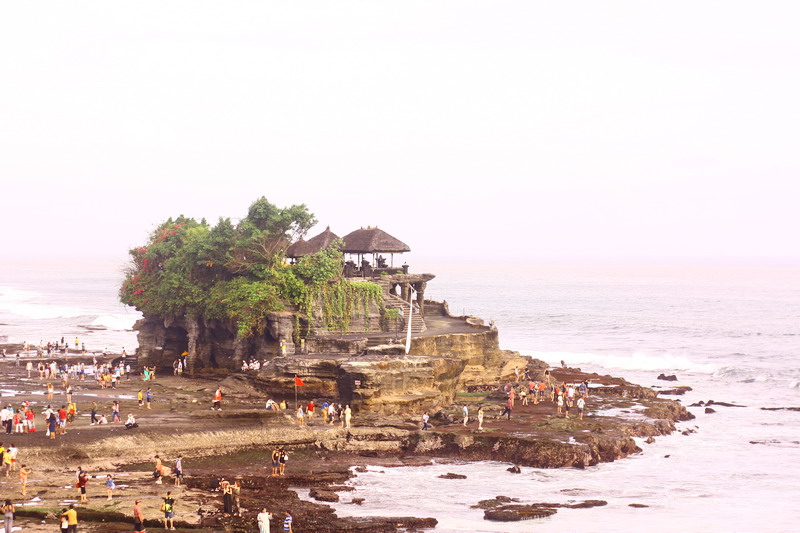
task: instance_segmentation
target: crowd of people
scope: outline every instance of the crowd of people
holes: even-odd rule
[[[46,436],[53,439],[58,435],[65,435],[78,414],[77,404],[73,396],[73,383],[94,380],[101,389],[115,389],[122,380],[131,380],[132,370],[123,357],[115,362],[98,362],[96,356],[91,363],[29,361],[25,369],[30,379],[38,372],[38,380],[46,382],[47,401],[54,402],[55,394],[63,394],[66,401],[58,409],[49,404],[42,413],[47,425]],[[544,379],[532,379],[530,369],[515,369],[513,380],[503,387],[506,396],[500,416],[511,418],[516,401],[525,406],[550,401],[555,407],[555,415],[567,417],[576,409],[578,418],[582,420],[589,391],[587,381],[574,384],[556,383],[549,370],[544,373]],[[267,399],[266,410],[283,411],[301,427],[308,424],[337,425],[343,428],[351,428],[353,412],[349,404],[326,400],[319,405],[313,400],[291,406],[287,400]],[[7,434],[31,433],[36,431],[36,416],[29,402],[23,402],[18,406],[6,405],[0,412],[0,419]],[[25,497],[31,469],[24,465],[17,467],[18,449],[12,445],[6,450],[0,443],[0,457],[7,477],[19,471],[21,494]],[[223,513],[241,515],[239,502],[241,482],[220,479],[218,489],[222,494]],[[178,457],[169,468],[158,455],[154,458],[153,483],[160,485],[172,474],[175,486],[181,486],[183,475],[182,457]],[[91,402],[91,425],[123,424],[118,399],[110,404],[110,419],[98,412],[98,402]],[[271,454],[272,476],[284,476],[289,454],[283,447],[276,447]],[[165,529],[174,529],[174,510],[177,501],[168,491],[161,507]],[[470,405],[462,405],[463,427],[477,420],[477,430],[484,430],[485,413],[482,406],[478,406],[475,418],[471,418]],[[139,409],[151,409],[155,394],[151,385],[138,390],[137,400]],[[89,476],[80,468],[74,485],[79,491],[79,503],[88,503],[87,488]],[[71,506],[61,514],[63,531],[74,531],[77,526],[77,511]],[[140,500],[136,500],[133,510],[135,531],[144,531],[144,515]],[[113,474],[106,474],[103,486],[107,500],[112,500],[117,487]],[[260,532],[268,531],[273,515],[263,508],[256,521]],[[222,411],[223,391],[219,386],[210,398],[212,410]],[[141,370],[141,379],[148,385],[156,379],[156,368],[144,366]],[[174,375],[181,375],[186,367],[186,351],[173,362]],[[263,363],[256,359],[242,362],[242,372],[259,371]],[[56,349],[66,349],[62,338],[62,343],[44,345],[42,352],[47,354]],[[125,428],[133,429],[139,426],[132,412],[124,423]],[[422,430],[430,430],[430,413],[422,414]],[[292,517],[288,514],[283,522],[285,531],[292,531]],[[5,508],[13,521],[13,505],[9,500]]]

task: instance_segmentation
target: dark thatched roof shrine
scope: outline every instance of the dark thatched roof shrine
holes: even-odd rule
[[[410,252],[410,247],[404,243],[380,229],[368,227],[356,230],[343,237],[344,243],[343,252],[348,253],[360,254],[375,253],[397,253]]]
[[[286,257],[293,258],[297,258],[318,252],[329,247],[331,243],[340,238],[332,232],[328,226],[324,231],[307,241],[300,239],[287,248]]]

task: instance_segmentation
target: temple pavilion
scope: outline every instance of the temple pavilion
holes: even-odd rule
[[[408,245],[377,227],[363,227],[345,235],[342,239],[344,243],[342,250],[344,254],[344,277],[367,279],[382,286],[388,303],[394,303],[401,307],[412,301],[416,312],[424,315],[424,294],[426,283],[435,277],[433,274],[409,274],[409,268],[407,264],[398,267],[394,265],[394,255],[412,251]],[[285,255],[293,261],[303,256],[324,250],[339,237],[327,227],[323,232],[307,240],[301,239],[289,246]],[[385,255],[389,256],[388,262]]]

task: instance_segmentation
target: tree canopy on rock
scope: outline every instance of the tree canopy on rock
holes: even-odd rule
[[[290,243],[304,236],[317,221],[304,204],[279,209],[262,196],[250,206],[247,216],[235,224],[228,218],[220,218],[215,226],[183,216],[166,220],[155,229],[145,245],[130,250],[131,262],[120,290],[120,300],[144,313],[164,317],[192,316],[233,321],[239,335],[246,336],[264,330],[266,313],[287,310],[303,313],[311,319],[314,305],[322,299],[328,304],[319,307],[324,310],[326,326],[331,327],[346,314],[351,313],[357,297],[375,300],[380,297],[380,287],[370,283],[352,284],[342,279],[342,257],[340,241],[317,253],[303,257],[294,265],[284,264],[285,251]]]

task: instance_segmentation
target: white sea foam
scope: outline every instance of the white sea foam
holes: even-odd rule
[[[537,358],[559,367],[562,360],[570,366],[593,365],[611,369],[658,371],[675,371],[694,372],[708,374],[714,372],[718,367],[712,364],[697,363],[685,356],[678,356],[670,354],[655,354],[635,352],[627,355],[571,352],[548,352],[523,350],[519,353]]]
[[[135,315],[131,314],[123,315],[101,315],[96,317],[89,325],[95,327],[108,329],[118,331],[131,331],[135,321],[139,318],[138,313]]]
[[[85,310],[77,307],[51,304],[47,303],[47,296],[37,292],[6,286],[0,286],[0,312],[5,312],[27,318],[38,319],[50,319],[55,318],[78,317],[91,314]]]

